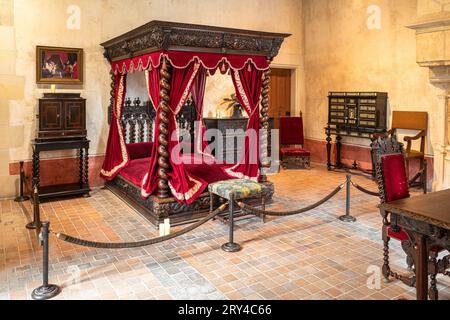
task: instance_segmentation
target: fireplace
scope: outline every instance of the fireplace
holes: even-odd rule
[[[430,81],[436,88],[438,96],[438,105],[433,107],[434,118],[439,120],[430,125],[430,134],[433,138],[431,142],[434,155],[434,169],[433,190],[435,191],[450,188],[450,79],[450,0],[418,0],[418,18],[407,27],[416,31],[417,49],[417,62],[421,67],[428,68]]]

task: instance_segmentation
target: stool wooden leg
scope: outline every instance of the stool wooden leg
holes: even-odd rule
[[[210,193],[210,213],[212,213],[214,209],[214,195],[211,191]],[[216,216],[215,218],[214,216],[213,221],[216,220]]]
[[[262,210],[265,210],[266,206],[265,205],[265,195],[262,195],[261,200]],[[262,222],[265,223],[265,215],[263,212],[261,215]]]
[[[229,209],[229,242],[223,245],[222,244],[222,249],[227,252],[237,252],[241,250],[241,246],[239,244],[235,243],[234,242],[234,196],[230,194]]]

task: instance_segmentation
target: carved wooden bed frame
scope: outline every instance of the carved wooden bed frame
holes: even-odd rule
[[[290,34],[272,33],[207,26],[167,22],[157,21],[153,21],[115,38],[101,44],[104,48],[104,56],[110,63],[119,60],[157,51],[166,50],[264,56],[270,61],[277,55],[283,41]],[[140,188],[124,178],[119,174],[116,178],[106,183],[106,187],[157,226],[166,218],[170,217],[172,226],[192,222],[205,216],[210,211],[210,200],[209,193],[205,192],[191,204],[184,204],[177,202],[173,197],[161,196],[160,192],[145,199],[141,198]],[[140,100],[136,99],[132,103],[129,99],[125,104],[122,120],[125,129],[125,136],[129,138],[126,143],[151,141],[151,133],[155,111],[150,107],[148,102],[141,105]],[[261,105],[261,127],[269,130],[269,120],[268,113],[269,103],[270,69],[264,72],[265,79],[263,83]],[[274,191],[273,183],[267,181],[264,175],[259,180],[267,186],[269,191],[266,196],[266,203],[271,201]],[[184,121],[185,125],[194,120],[191,110],[187,108],[182,112],[184,119],[178,119],[179,124]],[[111,116],[114,99],[115,77],[111,69],[111,92],[110,105],[108,111]],[[247,202],[260,204],[260,197]],[[221,200],[217,199],[214,207],[218,206]],[[262,140],[261,144],[268,143]]]

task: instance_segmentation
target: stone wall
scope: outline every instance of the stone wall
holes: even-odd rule
[[[329,91],[380,91],[389,93],[388,111],[390,115],[393,110],[418,111],[428,111],[430,118],[430,127],[440,121],[433,111],[439,102],[438,89],[430,84],[427,71],[416,63],[416,43],[415,32],[406,27],[417,14],[417,2],[410,0],[381,0],[375,1],[361,0],[357,1],[341,0],[304,0],[305,41],[306,123],[306,138],[313,140],[323,140],[325,136],[323,128],[327,122],[327,95]],[[369,29],[373,26],[373,4],[380,8],[380,28]],[[427,154],[433,156],[433,141],[439,139],[433,132],[429,132]],[[357,139],[344,139],[344,143],[367,146],[370,142]]]

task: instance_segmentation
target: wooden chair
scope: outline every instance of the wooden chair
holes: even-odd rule
[[[310,151],[303,149],[304,141],[303,124],[302,113],[299,117],[280,117],[280,144],[281,166],[286,169],[290,165],[303,168],[310,168]]]
[[[409,186],[406,168],[406,159],[403,150],[403,144],[399,143],[394,137],[389,137],[385,136],[378,139],[372,143],[372,152],[374,156],[377,182],[378,183],[381,202],[385,203],[410,197],[409,190]],[[392,271],[389,262],[389,243],[391,239],[400,240],[402,248],[407,256],[406,261],[409,269],[412,270],[414,266],[413,258],[414,250],[413,242],[410,240],[409,236],[397,223],[397,216],[385,211],[381,210],[381,215],[383,219],[382,236],[384,246],[383,251],[383,265],[382,272],[386,282],[392,277],[401,281],[411,287],[415,286],[415,276],[407,277]],[[449,266],[450,259],[448,256],[441,260],[437,260],[438,255],[443,249],[439,247],[431,247],[429,254],[429,272],[431,279],[429,293],[430,299],[437,300],[438,296],[436,277],[437,273],[449,274],[445,271]]]
[[[419,186],[423,189],[423,193],[427,193],[427,163],[425,157],[425,147],[428,124],[428,116],[427,112],[417,112],[397,111],[393,111],[392,120],[392,127],[387,133],[392,137],[396,137],[399,129],[419,131],[417,135],[412,137],[408,136],[404,137],[404,140],[407,144],[405,152],[406,162],[406,172],[409,177],[409,169],[411,160],[418,159],[420,164],[418,173],[411,179],[409,181],[409,186]],[[420,139],[420,150],[412,150],[412,142]]]

